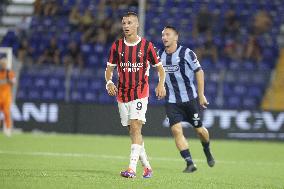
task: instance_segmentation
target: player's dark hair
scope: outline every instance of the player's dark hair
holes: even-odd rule
[[[124,14],[123,17],[125,17],[134,16],[138,18],[138,17],[137,13],[133,12],[128,12]]]
[[[179,34],[179,33],[177,29],[173,26],[168,25],[164,27],[164,31],[166,29],[172,29],[178,36]]]

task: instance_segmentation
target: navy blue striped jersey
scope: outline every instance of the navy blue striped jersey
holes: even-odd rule
[[[176,51],[172,54],[168,54],[164,51],[160,53],[161,60],[165,70],[166,74],[166,91],[167,89],[166,101],[169,103],[176,103],[187,102],[197,97],[197,93],[194,84],[195,72],[201,69],[200,63],[197,59],[197,57],[193,51],[188,48],[182,46],[178,46]]]

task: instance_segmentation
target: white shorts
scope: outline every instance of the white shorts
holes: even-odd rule
[[[146,121],[146,117],[145,116],[147,109],[148,101],[148,97],[140,99],[138,99],[125,103],[118,102],[118,106],[121,120],[121,124],[124,126],[126,126],[130,125],[130,120],[133,119],[141,120],[143,123],[143,125]]]

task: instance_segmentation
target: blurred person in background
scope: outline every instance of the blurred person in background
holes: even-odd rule
[[[201,61],[206,58],[210,59],[212,62],[216,64],[218,60],[218,52],[217,47],[214,42],[213,39],[213,37],[211,31],[209,31],[204,34],[204,38],[201,37],[201,35],[198,39],[198,47],[195,49],[196,53],[200,60]]]
[[[64,56],[63,58],[63,62],[66,67],[70,66],[74,66],[80,68],[81,70],[84,66],[84,64],[80,48],[76,42],[75,41],[71,41],[68,45],[67,52]]]
[[[22,39],[20,42],[20,43],[17,53],[17,57],[21,63],[22,62],[25,65],[29,65],[33,64],[33,59],[32,55],[34,51],[34,49],[33,48],[29,46],[29,43],[27,39]]]
[[[90,9],[86,9],[83,15],[81,16],[80,21],[80,27],[81,31],[85,31],[89,29],[92,25],[93,23],[94,25],[95,20],[92,14],[92,11]]]
[[[74,6],[71,10],[68,17],[69,24],[70,24],[72,31],[75,30],[77,30],[79,26],[80,22],[81,16],[78,10],[78,7]]]
[[[225,57],[230,59],[231,60],[240,61],[243,57],[243,48],[244,48],[241,40],[240,27],[240,22],[239,18],[236,13],[234,9],[230,9],[226,11],[225,16],[224,24],[221,33],[222,40],[224,43],[223,51],[221,52]]]
[[[59,65],[60,63],[60,51],[58,47],[57,40],[55,37],[52,37],[49,42],[49,44],[45,49],[43,53],[39,58],[38,60],[38,64],[48,63],[51,64]]]
[[[6,136],[10,137],[12,133],[12,121],[11,115],[12,95],[12,87],[16,82],[15,73],[12,71],[7,69],[7,65],[8,63],[6,58],[1,58],[0,61],[0,112],[2,112],[4,116],[4,122],[3,131]]]
[[[205,33],[210,32],[212,31],[213,19],[214,19],[213,15],[208,9],[206,4],[202,4],[200,10],[197,15],[195,19],[193,31],[193,36],[194,38]]]
[[[245,49],[244,58],[250,60],[257,61],[255,62],[259,62],[263,59],[262,54],[263,49],[262,49],[258,38],[270,30],[272,26],[272,20],[270,16],[266,11],[262,10],[260,11],[258,11],[254,17],[252,25],[251,29],[250,27],[249,35]]]

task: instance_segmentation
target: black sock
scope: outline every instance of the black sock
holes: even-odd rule
[[[209,150],[210,141],[209,143],[209,141],[207,142],[201,142],[204,150]]]
[[[189,165],[193,164],[192,158],[190,153],[189,150],[190,149],[188,149],[180,151],[180,153],[183,159],[186,161],[187,165]]]

